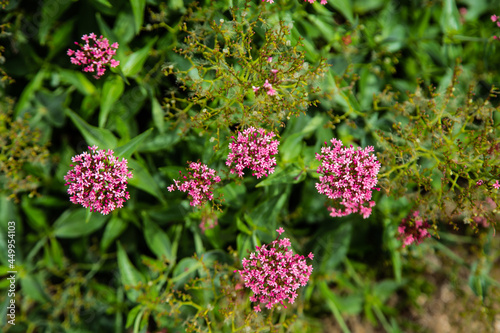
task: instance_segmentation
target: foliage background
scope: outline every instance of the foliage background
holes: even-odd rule
[[[299,1],[251,2],[248,11],[268,22],[257,26],[254,47],[261,47],[265,32],[283,22],[288,25],[293,46],[301,36],[305,59],[313,67],[323,58],[331,67],[313,84],[322,90],[310,97],[319,101],[297,117],[283,118],[285,127],[276,126],[281,141],[276,174],[264,180],[247,176],[240,182],[227,181],[219,188],[225,200],[215,218],[206,211],[193,210],[183,195],[165,191],[187,160],[199,160],[223,171],[232,124],[221,122],[200,129],[189,118],[202,111],[194,106],[187,112],[169,112],[177,105],[187,106],[190,91],[181,89],[181,76],[168,71],[189,69],[190,63],[172,49],[181,47],[186,34],[180,29],[181,17],[188,12],[190,1],[79,1],[53,0],[36,2],[10,1],[1,9],[0,64],[4,78],[0,83],[2,117],[10,113],[14,119],[26,119],[32,129],[42,135],[33,145],[49,152],[46,158],[35,158],[13,174],[2,174],[0,259],[2,274],[7,271],[6,221],[16,221],[17,309],[16,326],[5,325],[7,280],[2,279],[1,313],[3,332],[56,332],[209,331],[231,331],[231,325],[266,331],[272,326],[282,332],[388,331],[421,332],[500,331],[499,242],[493,226],[473,228],[456,219],[450,225],[441,217],[434,218],[439,233],[419,246],[402,249],[395,235],[399,222],[415,208],[414,185],[390,178],[379,181],[383,189],[398,185],[409,190],[397,196],[389,191],[373,192],[377,205],[367,221],[356,215],[332,219],[314,185],[317,179],[314,155],[324,141],[336,137],[345,143],[361,146],[374,145],[378,154],[391,153],[390,148],[382,145],[378,130],[394,134],[393,124],[409,120],[389,107],[396,102],[382,93],[388,84],[403,100],[420,86],[434,85],[440,94],[453,83],[457,102],[466,95],[471,83],[479,100],[487,98],[492,86],[500,86],[498,43],[491,37],[499,31],[489,18],[499,7],[493,0],[388,1],[384,0],[330,0],[326,6]],[[299,254],[315,253],[313,276],[293,307],[253,316],[246,291],[234,292],[234,269],[240,268],[239,260],[257,245],[273,241],[276,227],[283,226]],[[63,177],[69,169],[70,158],[94,144],[114,150],[127,158],[135,176],[129,183],[131,198],[124,207],[105,217],[94,213],[86,224],[85,210],[69,203]],[[110,70],[97,81],[71,64],[65,51],[84,34],[94,32],[118,43],[119,70]],[[231,22],[230,7],[243,6],[239,1],[201,2],[201,17]],[[32,187],[21,184],[15,198],[4,181],[24,179],[29,174]],[[498,97],[490,98],[493,119],[492,138],[498,138]],[[199,226],[203,218],[217,220],[217,225],[203,233]],[[452,82],[458,58],[462,72],[457,83]],[[377,107],[379,94],[386,109]],[[498,152],[492,155],[493,164],[498,162]],[[29,142],[33,135],[19,136]],[[10,127],[1,127],[3,136]],[[2,149],[2,158],[10,153]]]

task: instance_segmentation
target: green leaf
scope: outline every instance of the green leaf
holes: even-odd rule
[[[237,245],[237,249],[240,259],[241,260],[249,254],[247,253],[254,251],[254,247],[253,249],[252,244],[251,236],[246,234],[241,234],[241,233],[237,235],[237,239],[236,241]]]
[[[300,182],[304,180],[307,173],[305,172],[294,163],[285,165],[287,166],[283,170],[280,166],[276,167],[275,172],[256,185],[255,187],[263,187],[272,185],[285,183],[286,184],[295,184]]]
[[[137,35],[140,31],[140,29],[143,23],[144,12],[146,1],[144,0],[130,0],[130,2],[134,16],[135,30]]]
[[[291,135],[285,139],[283,144],[279,148],[281,157],[284,163],[288,163],[296,161],[301,152],[302,148],[302,143],[304,134],[299,132],[300,133],[295,133]]]
[[[159,37],[155,37],[141,49],[127,56],[126,60],[124,61],[122,66],[120,66],[123,73],[126,77],[134,76],[141,71],[144,64],[149,55],[150,50],[158,38]]]
[[[20,285],[23,292],[23,296],[28,299],[32,299],[37,301],[43,304],[51,303],[50,299],[45,292],[46,288],[41,281],[40,277],[40,273],[36,274],[37,275],[31,274],[20,274]]]
[[[252,232],[248,228],[244,222],[238,217],[236,218],[237,226],[238,230],[249,235],[252,235]]]
[[[442,28],[445,33],[450,33],[454,31],[458,31],[461,26],[460,19],[460,14],[459,14],[455,0],[443,0],[443,6],[440,18],[440,24]]]
[[[118,217],[113,215],[109,222],[107,224],[102,238],[100,247],[102,252],[105,252],[114,240],[121,235],[121,233],[127,228],[127,223]]]
[[[39,232],[44,232],[42,231],[49,229],[48,225],[44,211],[40,209],[36,208],[31,205],[31,201],[25,196],[22,198],[21,205],[23,211],[26,215],[28,224],[35,230]]]
[[[27,84],[17,102],[15,106],[14,115],[15,118],[24,110],[29,107],[29,104],[35,93],[37,91],[41,88],[44,78],[47,73],[45,69],[41,68],[32,80]]]
[[[319,270],[324,273],[333,271],[337,265],[343,261],[347,254],[349,247],[352,234],[352,224],[348,223],[343,223],[333,230],[320,230],[316,235],[314,243],[314,247],[313,253],[318,254],[322,258]]]
[[[152,117],[155,125],[160,133],[164,133],[164,122],[165,114],[160,104],[156,98],[155,97],[151,97],[152,113]]]
[[[111,3],[107,0],[93,0],[95,1],[102,5],[107,6],[105,7],[111,8],[113,7]]]
[[[341,13],[347,19],[351,22],[355,21],[354,20],[352,5],[350,0],[330,0],[328,3]]]
[[[51,258],[60,270],[61,269],[63,268],[63,261],[64,253],[62,248],[58,241],[54,238],[50,238],[50,248]]]
[[[131,158],[128,161],[129,166],[132,170],[133,178],[128,180],[128,184],[140,189],[156,197],[164,204],[165,201],[163,194],[158,186],[158,184],[150,174],[147,169],[147,168],[137,161]]]
[[[115,155],[122,158],[129,159],[132,154],[136,151],[141,144],[151,133],[153,129],[152,128],[148,130],[146,130],[146,131],[127,142],[126,144],[115,149],[114,150]]]
[[[189,279],[194,277],[197,269],[201,267],[201,263],[195,259],[190,257],[186,257],[179,261],[175,268],[173,272],[172,282],[174,282],[174,289],[175,289],[186,284]]]
[[[144,283],[144,279],[140,272],[136,269],[130,261],[125,251],[120,243],[118,241],[118,252],[117,254],[118,266],[120,273],[120,278],[122,283],[124,287],[131,286],[135,286],[141,282]],[[127,297],[132,301],[136,302],[138,295],[138,291],[131,289],[126,288]]]
[[[68,209],[58,218],[54,224],[54,236],[61,238],[76,238],[91,234],[102,227],[109,217],[96,212],[92,213],[92,217],[90,218],[88,223],[85,223],[87,211],[85,208],[79,208],[75,210]]]
[[[87,143],[91,146],[95,145],[102,149],[112,149],[116,147],[118,141],[114,135],[109,130],[95,127],[88,124],[74,112],[70,109],[66,109],[66,114],[70,117],[73,122],[85,139]]]
[[[144,226],[144,234],[146,242],[148,246],[155,255],[160,259],[164,257],[173,264],[175,262],[175,258],[172,254],[172,248],[170,240],[167,234],[153,222],[151,220],[147,215],[148,214],[143,214]]]
[[[103,86],[101,97],[99,119],[99,127],[104,127],[109,113],[112,109],[115,104],[119,99],[122,95],[124,91],[124,83],[120,76],[108,76]]]
[[[138,304],[140,305],[137,305],[129,311],[128,316],[127,314],[126,326],[124,327],[129,328],[134,323],[135,319],[138,315],[138,314],[142,307],[142,304]]]
[[[87,96],[96,94],[96,88],[93,83],[91,83],[83,73],[79,71],[63,69],[58,67],[57,69],[61,79],[61,82],[69,84],[77,89],[82,94]]]
[[[66,10],[70,6],[73,1],[71,0],[46,0],[41,3],[42,4],[41,13],[41,20],[39,23],[39,33],[38,40],[41,45],[45,45],[48,36],[50,31],[53,27],[58,19]]]

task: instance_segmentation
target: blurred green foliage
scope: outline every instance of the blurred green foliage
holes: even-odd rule
[[[42,148],[20,169],[25,180],[36,176],[39,196],[18,191],[19,203],[9,199],[9,193],[0,192],[0,270],[7,273],[7,221],[16,221],[16,326],[6,325],[7,298],[0,297],[3,332],[222,332],[247,331],[312,332],[357,331],[362,324],[386,332],[436,332],[441,328],[425,324],[418,318],[429,315],[432,298],[446,305],[439,291],[451,287],[455,306],[441,308],[452,328],[493,332],[498,321],[500,299],[499,242],[494,230],[498,217],[498,193],[491,188],[491,179],[498,179],[499,100],[493,88],[500,85],[497,28],[489,17],[499,8],[495,0],[330,0],[326,6],[295,0],[275,0],[274,4],[252,1],[201,1],[196,8],[190,1],[119,0],[43,1],[10,0],[0,2],[0,114],[27,123],[30,131],[41,133],[36,143],[51,154],[43,165],[32,165]],[[223,173],[229,140],[238,126],[251,125],[276,127],[281,141],[275,174],[259,180],[248,176],[237,182],[227,178],[217,190],[223,196],[222,211],[194,210],[184,195],[165,191],[188,160],[198,160]],[[384,163],[379,184],[385,190],[373,193],[377,205],[367,221],[356,215],[331,219],[325,206],[327,200],[316,192],[316,151],[333,137],[357,146],[373,145]],[[250,250],[273,240],[278,227],[284,226],[297,254],[315,253],[313,275],[293,306],[255,314],[247,297],[251,294],[233,272]],[[63,178],[70,167],[72,157],[93,145],[114,150],[118,156],[128,158],[134,177],[129,183],[131,200],[108,216],[93,214],[89,219],[84,209],[70,204]],[[220,40],[233,45],[250,28],[230,22],[246,17],[252,29],[252,38],[244,41],[260,67],[267,65],[266,56],[273,56],[273,62],[296,62],[300,88],[282,88],[286,109],[280,110],[268,96],[260,96],[267,114],[243,120],[227,118],[253,104],[252,82],[264,83],[263,71],[246,63],[246,81],[227,95],[236,82],[215,82],[246,61],[240,57],[227,60],[223,48],[210,54],[175,52],[184,46],[186,35],[205,39],[211,49],[215,44],[209,28],[228,25]],[[121,63],[98,81],[71,64],[65,51],[90,31],[119,43],[116,59]],[[403,249],[396,237],[398,224],[417,204],[431,212],[437,233],[422,245]],[[467,151],[451,143],[447,146],[470,167],[469,172],[444,177],[453,184],[439,182],[441,169],[454,172],[452,155],[441,145],[420,148],[415,142],[430,142],[462,130],[469,134],[462,142],[471,144]],[[458,198],[464,201],[465,217],[487,217],[488,221],[472,229],[458,212],[447,211],[442,198]],[[220,119],[206,123],[202,109],[229,113]],[[479,178],[489,182],[487,191],[478,193],[472,186]],[[490,194],[495,206],[489,212],[477,211]],[[193,77],[192,66],[208,68],[206,76]],[[9,288],[6,279],[1,280],[2,295]],[[9,156],[2,144],[0,163]],[[200,98],[196,90],[214,88]],[[8,131],[9,126],[0,126],[0,138]],[[14,100],[12,113],[8,114],[10,98]],[[212,228],[202,229],[199,224],[208,222]],[[276,29],[284,34],[272,39]],[[415,104],[427,111],[415,111]],[[220,78],[213,73],[225,70]]]

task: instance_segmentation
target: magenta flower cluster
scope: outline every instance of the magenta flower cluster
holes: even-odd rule
[[[119,45],[115,42],[110,46],[108,40],[101,35],[98,40],[97,37],[93,32],[88,35],[83,35],[81,39],[85,41],[85,45],[81,45],[77,42],[74,43],[80,46],[80,50],[76,50],[68,49],[67,54],[70,58],[72,64],[83,66],[83,72],[96,72],[94,78],[98,79],[104,74],[106,70],[105,66],[108,65],[112,67],[116,67],[119,65],[119,61],[113,59],[114,56]]]
[[[296,291],[299,287],[306,285],[313,269],[312,265],[307,265],[306,261],[304,256],[296,254],[290,249],[291,243],[288,238],[278,239],[277,237],[269,246],[264,244],[260,247],[256,247],[256,253],[251,253],[248,259],[244,258],[242,261],[243,269],[234,271],[239,273],[244,282],[245,286],[251,289],[254,294],[250,297],[250,301],[265,304],[266,309],[271,309],[274,305],[279,304],[286,306],[283,302],[287,299],[289,303],[293,304],[298,295]],[[261,311],[259,304],[254,307],[255,312]],[[277,231],[280,235],[285,231],[280,227]],[[311,252],[307,257],[312,260],[314,256]]]
[[[492,15],[491,18],[492,22],[496,22],[497,25],[500,29],[500,17],[496,15]],[[499,40],[500,40],[500,36],[495,36],[492,38]]]
[[[188,162],[189,164],[187,176],[183,175],[180,170],[181,180],[174,180],[175,183],[168,187],[168,191],[172,192],[177,189],[183,192],[187,192],[191,198],[190,205],[193,206],[201,206],[206,202],[213,199],[213,184],[221,181],[220,177],[216,175],[216,171],[201,163],[192,162]]]
[[[320,194],[325,194],[329,199],[338,200],[338,204],[344,207],[340,208],[329,207],[328,209],[332,217],[344,216],[358,212],[365,218],[369,217],[375,202],[371,201],[372,191],[377,183],[377,177],[380,167],[380,163],[374,154],[370,154],[375,150],[372,146],[354,149],[352,145],[348,148],[343,146],[341,141],[333,138],[329,147],[325,141],[325,147],[322,147],[321,154],[316,153],[316,157],[321,163],[316,172],[321,174],[319,183],[316,183],[316,188]]]
[[[70,200],[72,203],[79,204],[86,208],[90,208],[90,211],[96,211],[106,215],[115,209],[123,207],[123,203],[130,198],[129,192],[126,192],[128,178],[132,178],[132,173],[129,172],[126,159],[119,160],[113,154],[113,150],[98,150],[97,146],[88,146],[91,153],[85,152],[79,155],[72,157],[72,162],[78,164],[69,166],[74,167],[63,178],[68,182],[64,185],[69,186],[68,193],[71,195]]]
[[[430,225],[419,216],[419,211],[415,211],[407,217],[403,219],[398,229],[399,234],[398,238],[403,242],[403,248],[413,243],[420,244],[423,240],[423,239],[431,237],[430,233],[428,231]]]
[[[254,172],[251,174],[259,178],[273,174],[276,163],[276,158],[271,156],[278,153],[279,140],[272,140],[276,133],[271,132],[267,133],[263,128],[256,129],[252,127],[238,133],[238,138],[232,137],[233,141],[229,145],[230,151],[226,164],[230,168],[234,162],[236,167],[229,170],[231,174],[237,173],[240,178],[244,176],[243,168],[249,168]]]

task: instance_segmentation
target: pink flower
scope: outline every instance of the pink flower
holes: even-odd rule
[[[260,88],[261,87],[252,86],[252,88],[255,94]]]
[[[208,168],[208,166],[200,163],[188,162],[189,164],[187,176],[182,176],[182,172],[180,170],[181,180],[174,180],[174,184],[173,184],[167,188],[169,192],[175,191],[176,189],[187,193],[191,197],[190,206],[201,206],[206,202],[213,199],[213,184],[221,181],[220,177],[216,175],[216,170]]]
[[[281,226],[280,228],[275,231],[279,233],[280,236],[284,231],[284,230]]]
[[[273,58],[272,57],[268,57],[267,61],[270,63],[271,61],[272,63]]]
[[[484,181],[483,180],[479,180],[476,182],[476,186],[480,186],[484,184]]]
[[[498,16],[494,15],[492,15],[491,18],[492,22],[496,22],[498,20]]]
[[[123,203],[130,198],[129,192],[125,191],[127,187],[127,178],[132,178],[132,174],[128,171],[126,158],[119,161],[117,157],[113,156],[113,151],[98,150],[98,146],[88,147],[92,154],[85,152],[72,158],[72,161],[77,163],[63,178],[68,182],[64,185],[69,186],[68,194],[72,195],[69,200],[76,204],[80,204],[91,211],[96,211],[106,215],[115,209],[123,207]]]
[[[415,211],[407,217],[403,219],[398,229],[399,234],[398,238],[403,242],[403,248],[414,243],[420,244],[425,238],[430,238],[431,236],[428,230],[430,227],[426,220],[424,221],[419,215],[419,211]]]
[[[83,35],[81,39],[86,42],[83,46],[75,42],[75,44],[80,46],[80,50],[75,51],[68,48],[67,54],[70,58],[72,64],[81,65],[84,72],[97,72],[94,78],[98,79],[105,74],[105,66],[109,64],[112,67],[117,67],[120,62],[111,58],[116,54],[116,49],[120,46],[116,42],[109,46],[109,41],[101,35],[98,40],[97,37],[93,32],[89,35]],[[89,43],[90,40],[92,44]]]
[[[375,202],[371,200],[372,194],[372,190],[378,182],[377,177],[380,168],[380,164],[375,155],[370,153],[375,150],[371,145],[363,149],[360,148],[354,149],[352,145],[348,148],[344,147],[341,141],[334,138],[330,141],[333,147],[326,146],[321,149],[321,154],[316,153],[316,158],[322,162],[316,171],[321,174],[319,183],[316,183],[316,188],[320,194],[324,194],[330,199],[337,200],[336,204],[345,207],[341,208],[328,207],[331,217],[344,216],[358,212],[365,218],[369,217]]]
[[[231,174],[237,173],[240,178],[244,175],[243,168],[249,168],[254,171],[252,175],[260,178],[274,172],[274,167],[276,164],[276,159],[271,156],[278,153],[279,140],[271,140],[276,134],[272,132],[268,133],[262,128],[257,129],[251,127],[238,134],[238,138],[232,137],[233,141],[229,145],[230,151],[226,164],[230,168],[234,162],[237,167],[229,169]]]
[[[256,247],[256,253],[251,253],[249,259],[243,258],[242,263],[243,269],[234,271],[239,273],[245,284],[245,286],[251,289],[253,293],[249,300],[253,302],[258,302],[265,305],[267,309],[271,309],[275,304],[281,304],[286,308],[283,302],[288,299],[289,303],[293,304],[297,296],[296,290],[301,286],[306,286],[313,269],[312,265],[307,265],[305,257],[294,253],[290,248],[291,244],[289,239],[286,238],[281,240],[276,239],[269,245],[263,245],[260,247]],[[259,304],[253,308],[255,312],[261,311]],[[312,259],[312,252],[308,257]]]
[[[495,184],[491,185],[496,189],[500,189],[500,185],[499,180],[496,180]]]

